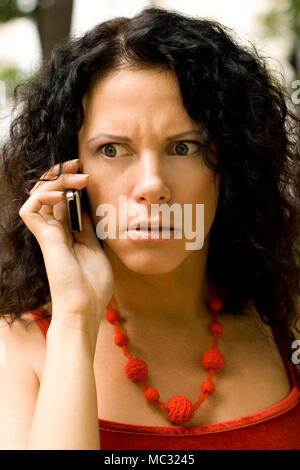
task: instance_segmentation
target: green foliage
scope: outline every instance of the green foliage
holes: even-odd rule
[[[8,66],[0,68],[0,80],[5,82],[6,88],[6,95],[7,99],[9,99],[13,97],[14,87],[15,89],[16,85],[29,78],[27,74],[23,71],[13,67]]]
[[[294,32],[298,39],[299,42],[300,40],[300,0],[290,0],[290,12],[292,19],[292,24]]]
[[[264,27],[264,32],[267,37],[278,37],[285,38],[289,49],[287,56],[287,58],[294,71],[294,79],[298,79],[300,72],[300,0],[272,0],[271,5],[271,10],[262,17],[262,23]],[[290,86],[289,90],[292,95],[293,90]]]
[[[296,42],[300,41],[300,0],[288,0],[283,2],[277,0],[273,0],[274,7],[264,16],[264,25],[269,36],[276,36],[279,34],[283,34],[286,32],[282,30],[287,27],[289,29],[288,33],[292,33]]]
[[[17,0],[0,0],[0,22],[6,22],[12,19],[20,17],[25,17],[30,18],[36,20],[38,11],[38,6],[39,2],[36,2],[34,9],[28,12],[20,8],[19,3]]]
[[[282,15],[286,15],[287,13],[287,9],[283,10],[272,10],[265,15],[264,20],[264,25],[268,34],[268,35],[273,37],[278,35],[282,24],[281,22],[282,20]]]

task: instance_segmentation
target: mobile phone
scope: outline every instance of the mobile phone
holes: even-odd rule
[[[68,212],[68,216],[70,225],[72,232],[82,232],[82,208],[86,210],[92,221],[88,200],[87,194],[85,189],[79,190],[71,189],[66,191],[66,199]],[[100,238],[100,244],[103,249],[103,242]],[[80,173],[81,171],[81,166],[77,172]]]
[[[81,232],[82,230],[82,226],[81,203],[80,201],[81,197],[81,190],[71,189],[66,191],[66,199],[68,211],[68,215],[71,228],[72,232]]]

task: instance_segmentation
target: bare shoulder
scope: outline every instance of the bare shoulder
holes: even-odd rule
[[[29,313],[24,313],[21,317],[11,322],[11,320],[6,317],[0,318],[0,331],[1,339],[5,339],[13,342],[17,346],[21,347],[26,345],[28,341],[30,345],[34,341],[41,342],[43,337],[37,323]]]
[[[20,318],[11,323],[7,318],[0,318],[0,439],[0,450],[17,449],[22,449],[26,448],[26,441],[30,428],[38,394],[40,382],[39,372],[43,366],[45,348],[44,339],[34,319],[28,314],[23,314]]]
[[[45,344],[45,340],[37,323],[29,313],[24,313],[21,317],[11,323],[7,318],[0,318],[0,348],[3,356],[11,355],[10,357],[17,356],[22,357],[25,362],[31,367],[39,378],[44,358],[46,345]],[[2,360],[6,359],[4,356]]]

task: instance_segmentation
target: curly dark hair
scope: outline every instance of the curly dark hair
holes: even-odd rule
[[[134,69],[160,67],[173,71],[177,77],[184,105],[191,118],[199,124],[203,135],[203,157],[206,165],[222,177],[217,210],[210,234],[207,273],[222,296],[225,309],[239,315],[247,305],[254,305],[263,321],[268,324],[277,326],[281,336],[290,342],[297,317],[297,304],[300,295],[299,276],[299,203],[300,197],[299,144],[299,119],[288,100],[288,95],[280,81],[274,77],[253,45],[242,45],[233,31],[215,21],[184,15],[176,11],[159,8],[145,8],[132,18],[120,17],[99,24],[81,37],[65,40],[55,47],[51,57],[30,80],[16,87],[15,94],[17,114],[12,121],[9,137],[3,146],[1,154],[1,220],[1,241],[0,314],[8,316],[12,321],[20,317],[23,312],[40,306],[50,300],[49,286],[41,251],[37,241],[19,217],[19,210],[27,198],[30,190],[45,171],[55,164],[77,157],[77,134],[84,121],[83,97],[97,81],[113,70],[126,67]],[[212,158],[212,143],[217,158]]]

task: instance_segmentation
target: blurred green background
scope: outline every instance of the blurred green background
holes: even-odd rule
[[[49,0],[0,0],[0,28],[3,23],[11,22],[18,18],[26,18],[34,22],[37,27],[41,50],[42,60],[47,60],[50,56],[54,44],[69,35],[70,31],[73,0],[61,0],[57,1]],[[10,64],[2,63],[6,61],[0,60],[0,80],[5,83],[6,101],[12,97],[15,86],[21,81],[25,79],[28,75],[24,70]]]
[[[68,0],[0,0],[0,37],[1,45],[5,47],[6,35],[1,33],[1,28],[5,25],[12,24],[17,19],[24,18],[31,22],[36,29],[40,48],[39,62],[49,59],[53,45],[71,34],[72,16],[74,21],[74,7],[80,3],[85,5],[85,12],[88,8],[92,16],[95,8],[95,24],[97,20],[97,14],[100,5],[114,16],[134,13],[134,6],[136,10],[148,5],[176,8],[184,12],[189,7],[193,6],[193,13],[201,15],[206,11],[204,7],[208,3],[200,0],[173,1],[159,0],[146,2],[141,0],[112,1]],[[300,0],[262,0],[258,2],[253,1],[251,8],[255,14],[254,19],[257,35],[252,33],[252,40],[258,40],[258,49],[267,47],[267,55],[271,55],[268,51],[268,46],[272,43],[275,57],[278,49],[285,49],[275,60],[284,59],[281,72],[285,77],[287,87],[292,91],[292,82],[300,78]],[[34,67],[25,70],[16,63],[2,59],[0,49],[0,112],[11,101],[15,86],[34,72]],[[227,5],[231,10],[232,19],[238,24],[244,19],[242,15],[250,14],[246,7],[249,3],[238,0],[227,2],[214,0],[209,3],[215,5],[215,14],[213,9],[209,10],[214,15],[216,19],[222,22],[221,9]],[[238,11],[242,3],[245,8],[243,12]],[[236,9],[230,8],[236,4]],[[81,15],[78,10],[77,17]]]

